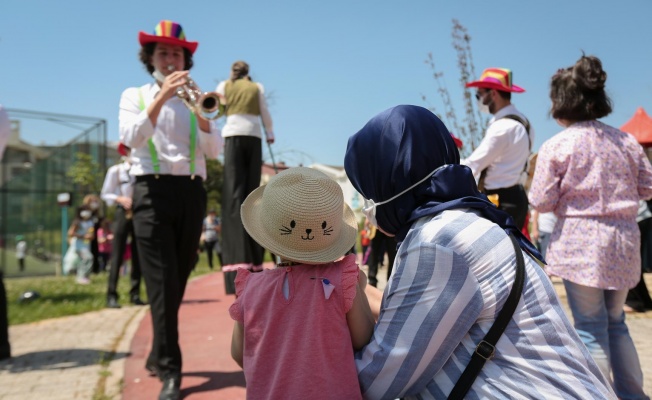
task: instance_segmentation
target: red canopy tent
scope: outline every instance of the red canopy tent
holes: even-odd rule
[[[643,147],[652,147],[652,119],[645,111],[642,107],[639,107],[632,118],[619,128],[621,129],[619,130],[632,134]]]

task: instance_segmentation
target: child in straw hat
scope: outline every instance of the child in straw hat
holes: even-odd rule
[[[232,356],[243,368],[246,377],[248,398],[357,399],[361,397],[353,355],[354,349],[361,349],[369,340],[373,331],[374,320],[363,289],[366,279],[356,264],[354,255],[343,256],[353,247],[357,237],[356,219],[351,209],[344,203],[342,191],[338,184],[319,171],[297,166],[274,176],[267,185],[258,188],[247,197],[241,208],[241,216],[245,229],[262,246],[283,260],[276,268],[254,273],[240,268],[236,278],[236,300],[230,308],[231,317],[236,321],[232,341]]]

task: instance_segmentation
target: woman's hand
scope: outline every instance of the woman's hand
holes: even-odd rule
[[[122,206],[125,210],[127,210],[131,209],[132,205],[132,198],[125,196],[119,196],[116,198],[116,202]]]

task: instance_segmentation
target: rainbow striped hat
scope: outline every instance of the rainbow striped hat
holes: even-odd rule
[[[512,83],[512,71],[504,68],[486,68],[483,72],[479,80],[467,83],[465,87],[475,87],[493,89],[501,91],[521,93],[526,91],[524,89]]]
[[[139,32],[139,41],[142,46],[148,43],[154,42],[180,46],[187,49],[193,54],[198,46],[198,42],[191,42],[186,40],[185,34],[180,24],[169,20],[162,20],[155,27],[153,36],[144,32]]]

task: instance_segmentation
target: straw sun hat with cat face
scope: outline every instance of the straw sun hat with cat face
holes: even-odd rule
[[[356,219],[351,209],[343,200],[342,190],[338,184],[323,173],[313,169],[304,167],[294,167],[286,170],[271,178],[268,184],[258,188],[251,193],[242,204],[241,211],[242,222],[248,233],[262,246],[285,260],[310,264],[320,264],[337,260],[354,246],[357,234],[357,226]]]

